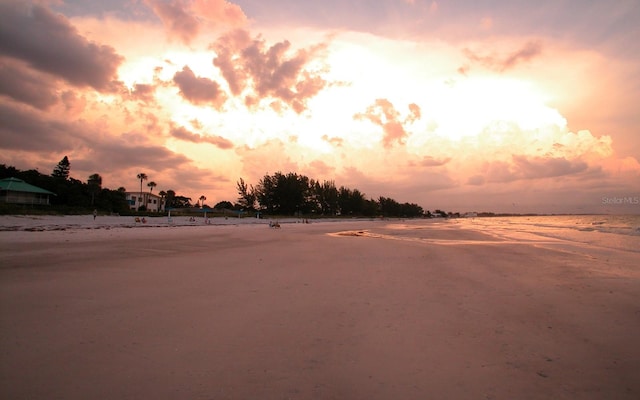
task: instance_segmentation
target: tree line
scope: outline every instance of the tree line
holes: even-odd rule
[[[86,182],[70,177],[70,169],[71,165],[69,159],[65,156],[55,167],[50,175],[44,174],[36,170],[20,170],[12,166],[0,164],[0,179],[14,177],[36,186],[54,193],[56,195],[50,197],[50,204],[55,208],[86,209],[95,208],[115,213],[125,212],[129,210],[124,188],[113,190],[102,187],[102,177],[96,173],[89,176]]]
[[[320,181],[292,172],[285,174],[280,172],[271,175],[267,174],[255,185],[247,184],[241,177],[236,185],[239,196],[237,205],[248,210],[262,211],[267,214],[284,215],[310,215],[333,216],[337,215],[352,216],[418,217],[424,215],[424,210],[419,205],[412,203],[400,203],[391,198],[383,197],[376,199],[367,198],[361,191],[343,186],[337,187],[334,181]]]
[[[65,156],[54,168],[50,174],[44,174],[35,169],[27,170],[20,170],[12,166],[0,164],[0,179],[14,177],[36,186],[54,193],[56,195],[50,197],[50,204],[55,208],[63,210],[85,210],[98,209],[106,212],[119,214],[131,212],[130,206],[126,198],[126,190],[123,186],[114,190],[103,187],[101,174],[97,173],[92,174],[88,177],[86,182],[70,177],[71,165],[69,158]],[[159,192],[168,206],[178,208],[191,207],[191,198],[179,195],[173,190]],[[146,174],[141,173],[137,175],[141,183],[140,189],[142,193],[142,182],[148,179]],[[155,182],[148,182],[149,194],[157,186]],[[147,208],[140,207],[140,211],[145,211]]]
[[[401,203],[391,198],[381,196],[377,199],[367,198],[361,190],[336,185],[334,181],[320,181],[292,172],[287,173],[277,172],[271,175],[267,174],[255,185],[247,184],[241,177],[237,183],[238,202],[220,201],[213,208],[242,210],[273,215],[360,216],[410,217],[431,216],[430,211],[425,212],[419,205],[412,203]],[[124,186],[114,190],[102,187],[102,177],[97,173],[91,174],[85,182],[70,177],[71,163],[66,155],[48,175],[35,170],[19,170],[12,166],[0,165],[0,179],[15,177],[57,194],[50,198],[51,205],[60,208],[97,209],[112,213],[127,213],[131,211]],[[173,190],[161,191],[157,192],[166,208],[184,208],[197,207],[210,208],[204,202],[207,198],[202,194],[196,204],[192,204],[192,199],[178,194]],[[140,193],[144,193],[142,184],[150,178],[142,172],[136,176],[140,183]],[[158,184],[150,180],[147,185],[149,195]],[[137,211],[147,211],[143,204]],[[447,214],[436,209],[436,213]]]

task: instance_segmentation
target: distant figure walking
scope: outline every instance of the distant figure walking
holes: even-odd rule
[[[93,214],[93,219],[95,220],[97,216],[97,209],[94,209]]]

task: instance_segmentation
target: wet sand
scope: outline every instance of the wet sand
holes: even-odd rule
[[[123,228],[34,232],[0,231],[0,397],[8,399],[145,399],[632,399],[640,398],[640,275],[637,253],[524,237],[505,238],[465,223],[430,222],[416,232],[391,221],[355,221],[303,224],[283,224],[280,230],[257,224],[139,229]],[[340,232],[368,234],[328,235]]]

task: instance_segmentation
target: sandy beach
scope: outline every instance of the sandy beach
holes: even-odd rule
[[[416,221],[356,220],[299,223],[295,220],[282,221],[280,230],[269,228],[265,220],[221,220],[221,224],[172,226],[158,220],[142,228],[125,219],[114,222],[83,216],[74,221],[43,217],[38,221],[5,216],[0,224],[0,299],[0,397],[6,399],[639,399],[640,394],[640,235],[627,239],[637,247],[598,246],[597,232],[581,232],[575,241],[501,228],[476,221]]]

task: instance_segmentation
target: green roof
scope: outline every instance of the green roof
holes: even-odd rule
[[[12,177],[0,180],[0,190],[10,191],[17,192],[23,192],[44,194],[55,195],[55,194],[49,191],[27,183],[22,180]]]

